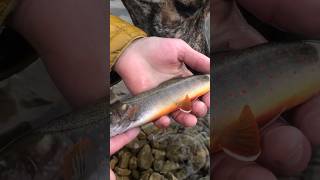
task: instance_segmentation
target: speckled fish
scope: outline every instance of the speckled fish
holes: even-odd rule
[[[66,179],[71,180],[85,180],[108,179],[107,172],[108,167],[106,154],[108,151],[106,140],[108,136],[106,132],[108,125],[107,103],[106,99],[102,99],[99,103],[57,118],[56,119],[44,124],[46,117],[41,117],[38,122],[43,125],[33,126],[29,123],[25,122],[19,126],[5,134],[1,134],[0,139],[0,180],[18,180],[22,179],[35,180],[49,179],[56,180]]]
[[[304,102],[316,94],[320,92],[320,41],[298,41],[300,42],[277,43],[273,43],[261,45],[243,50],[235,51],[228,53],[223,53],[212,55],[215,60],[214,79],[215,88],[213,99],[213,113],[211,117],[213,124],[211,131],[211,148],[216,152],[222,150],[228,154],[240,160],[251,161],[256,159],[260,153],[259,127],[264,127],[273,120],[280,116],[281,113]]]
[[[142,125],[153,121],[178,109],[189,112],[191,110],[192,100],[203,95],[209,91],[210,87],[210,75],[196,75],[192,76],[183,78],[176,78],[165,82],[161,84],[156,88],[142,93],[138,95],[128,99],[121,102],[119,101],[111,105],[110,114],[111,121],[110,126],[110,136],[112,137],[118,134],[120,134],[132,128],[141,126]]]

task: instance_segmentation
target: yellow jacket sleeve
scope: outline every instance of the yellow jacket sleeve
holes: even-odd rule
[[[126,47],[132,42],[137,39],[146,36],[146,33],[140,29],[115,16],[110,15],[110,70]]]

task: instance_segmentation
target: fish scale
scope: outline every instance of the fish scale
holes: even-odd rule
[[[110,124],[110,136],[112,137],[115,135],[120,134],[132,128],[137,127],[155,120],[176,110],[180,108],[182,104],[187,103],[191,103],[191,100],[201,96],[208,92],[210,89],[210,75],[197,75],[188,77],[180,78],[175,78],[171,80],[165,82],[161,84],[157,87],[133,97],[120,102],[115,103],[111,105],[110,116],[111,123]]]
[[[228,154],[238,159],[251,161],[257,158],[260,152],[260,137],[258,127],[262,127],[286,110],[290,109],[304,102],[316,94],[320,92],[320,41],[297,41],[293,42],[273,43],[264,44],[242,50],[213,54],[215,61],[214,78],[215,90],[213,96],[213,112],[212,116],[213,125],[211,131],[212,148],[214,152],[222,149]]]

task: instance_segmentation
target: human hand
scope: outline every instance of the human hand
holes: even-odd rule
[[[261,132],[262,138],[262,154],[256,162],[241,162],[227,156],[223,153],[215,154],[212,162],[213,178],[218,180],[221,179],[276,179],[274,174],[281,175],[294,175],[299,173],[307,167],[311,154],[311,145],[315,146],[320,144],[320,134],[317,132],[320,127],[320,112],[317,108],[320,102],[319,96],[310,100],[304,104],[290,111],[287,119],[280,118]],[[286,1],[287,0],[279,1],[272,0],[266,1],[242,0],[238,0],[238,3],[262,20],[266,22],[291,32],[302,34],[307,37],[319,37],[319,23],[312,22],[316,16],[317,13],[319,16],[320,2],[311,0],[298,2]],[[215,16],[212,16],[215,23],[215,32],[213,39],[215,49],[241,49],[268,41],[245,21],[236,5],[234,1],[226,0],[215,0]],[[315,8],[319,10],[316,13]]]
[[[176,39],[153,37],[149,37],[136,40],[122,53],[114,67],[114,69],[122,78],[128,88],[133,94],[137,94],[152,88],[167,80],[175,77],[192,75],[191,71],[187,69],[186,65],[195,70],[200,72],[210,74],[210,59],[204,55],[194,50],[182,40]],[[193,126],[196,124],[197,120],[196,116],[200,117],[206,114],[210,105],[210,99],[209,92],[201,98],[193,103],[192,108],[192,114],[179,111],[174,112],[173,116],[175,120],[185,126]],[[168,127],[170,120],[168,116],[164,116],[155,122],[156,125],[160,127]]]
[[[110,156],[117,152],[119,150],[134,139],[139,133],[139,128],[134,128],[132,129],[131,129],[122,134],[115,136],[110,139]],[[110,168],[110,180],[116,180],[116,177],[113,171]]]

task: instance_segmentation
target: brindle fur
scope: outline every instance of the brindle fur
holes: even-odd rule
[[[145,31],[150,35],[155,36],[175,38],[179,38],[184,40],[192,47],[196,50],[205,54],[209,56],[209,44],[206,40],[205,29],[204,31],[206,18],[209,16],[210,10],[210,4],[209,0],[122,0],[130,15],[134,24]]]

